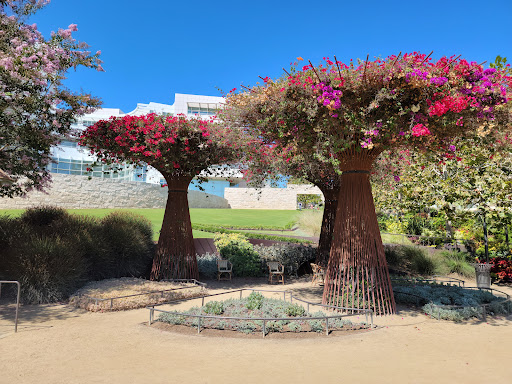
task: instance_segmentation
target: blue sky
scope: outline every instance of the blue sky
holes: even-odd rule
[[[78,31],[73,34],[78,40],[88,42],[93,52],[101,49],[106,72],[83,70],[69,73],[66,85],[73,90],[83,90],[103,99],[103,107],[122,109],[125,113],[133,110],[137,103],[157,102],[169,104],[174,103],[174,93],[187,93],[220,96],[219,88],[226,92],[243,84],[247,86],[255,84],[261,76],[278,77],[298,55],[318,65],[323,56],[336,56],[340,61],[362,58],[416,51],[427,53],[434,51],[433,57],[460,55],[470,61],[491,62],[498,54],[512,59],[512,1],[434,0],[421,2],[384,0],[348,1],[240,1],[108,0],[52,0],[50,4],[31,18],[45,36],[72,23],[78,24]]]

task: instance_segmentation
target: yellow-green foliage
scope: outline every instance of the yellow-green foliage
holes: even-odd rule
[[[233,245],[235,244],[240,246],[244,246],[251,245],[247,239],[244,235],[236,233],[231,233],[229,234],[216,234],[214,238],[214,242],[216,247],[220,252],[220,249],[225,247],[229,245]]]
[[[312,236],[318,236],[320,235],[322,220],[323,211],[302,211],[297,221],[297,225],[298,225],[300,229]]]
[[[241,234],[231,233],[229,234],[219,234],[215,236],[214,243],[222,258],[229,260],[233,265],[233,272],[235,276],[257,276],[261,274],[261,262],[259,256],[247,239]]]
[[[402,234],[406,233],[407,223],[407,222],[392,221],[386,223],[387,228],[387,232],[391,233]]]

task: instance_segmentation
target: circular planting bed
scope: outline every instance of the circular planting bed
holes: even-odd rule
[[[163,329],[174,330],[187,333],[198,333],[205,330],[205,334],[217,336],[221,335],[226,336],[236,334],[266,336],[270,334],[291,337],[296,337],[345,332],[358,332],[372,330],[372,311],[349,308],[331,308],[313,312],[308,311],[309,307],[313,305],[323,307],[319,304],[309,303],[293,297],[292,293],[282,292],[284,300],[266,297],[260,292],[271,292],[269,291],[242,290],[230,291],[223,294],[240,292],[240,298],[231,298],[224,300],[213,300],[212,295],[202,298],[203,305],[180,311],[167,311],[154,306],[150,308],[150,324]],[[252,291],[249,295],[241,298],[243,291]],[[211,300],[205,303],[205,299]],[[368,320],[363,322],[359,319]]]
[[[503,292],[492,289],[483,289],[475,287],[464,287],[452,285],[445,285],[438,282],[429,282],[413,280],[409,281],[402,280],[393,284],[393,288],[395,299],[398,304],[402,304],[411,305],[421,309],[424,313],[438,319],[457,321],[467,320],[471,318],[480,318],[485,320],[487,315],[506,315],[512,313],[512,302],[509,295]]]

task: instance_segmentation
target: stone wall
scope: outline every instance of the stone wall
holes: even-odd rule
[[[82,176],[58,174],[52,174],[53,182],[46,194],[35,191],[30,193],[24,198],[0,198],[0,209],[23,209],[34,206],[47,205],[57,206],[65,208],[164,208],[167,200],[167,187],[163,188],[159,185],[137,182],[123,182],[109,179],[93,178],[89,180],[87,176]],[[198,191],[188,190],[188,197],[190,208],[229,208],[227,200],[218,196],[208,194]]]
[[[308,185],[290,185],[286,188],[263,188],[258,190],[253,188],[229,188],[225,189],[224,196],[232,209],[272,209],[295,210],[297,207],[297,194],[318,194],[323,198],[323,194],[317,187]]]

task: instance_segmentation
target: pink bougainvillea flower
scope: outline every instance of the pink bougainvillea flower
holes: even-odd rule
[[[421,124],[416,124],[412,129],[412,135],[417,137],[430,135],[431,133],[428,128],[425,125]]]

